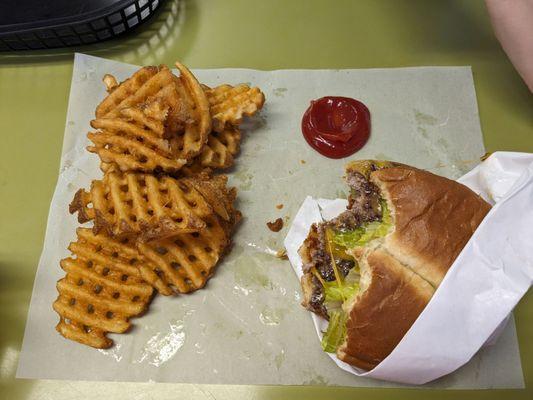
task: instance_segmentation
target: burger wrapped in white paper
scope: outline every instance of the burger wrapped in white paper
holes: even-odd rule
[[[530,242],[533,236],[533,154],[497,152],[458,180],[493,206],[477,228],[449,269],[428,303],[408,331],[388,356],[370,370],[356,368],[338,359],[335,353],[327,353],[339,367],[355,375],[408,384],[423,384],[450,373],[467,363],[478,350],[489,341],[494,341],[514,307],[531,286],[533,279],[533,247]],[[295,217],[285,240],[285,245],[290,262],[299,279],[303,275],[301,258],[298,251],[307,237],[312,224],[333,218],[346,209],[346,200],[329,200],[307,197]],[[311,314],[320,340],[328,326],[328,321],[315,314]]]

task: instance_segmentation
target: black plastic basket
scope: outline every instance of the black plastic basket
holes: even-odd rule
[[[80,45],[93,43],[112,38],[129,31],[150,17],[164,0],[102,0],[92,3],[94,8],[97,2],[98,9],[59,17],[47,16],[45,10],[31,10],[28,1],[19,1],[26,9],[17,6],[16,0],[12,1],[0,0],[0,51],[45,49]],[[33,17],[29,13],[20,18],[22,12],[34,12],[35,17],[40,19],[29,22],[26,22]],[[84,0],[86,5],[91,3],[91,0]],[[6,22],[16,21],[20,22],[6,24]],[[84,4],[80,3],[81,8],[85,8]]]

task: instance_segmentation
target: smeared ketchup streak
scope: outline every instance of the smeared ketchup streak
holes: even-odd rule
[[[304,137],[311,147],[326,157],[337,159],[346,157],[356,152],[364,146],[370,135],[370,112],[364,104],[352,98],[327,96],[311,102],[302,119],[302,130]]]

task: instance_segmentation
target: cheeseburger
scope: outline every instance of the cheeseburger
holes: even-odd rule
[[[329,321],[328,328],[323,337],[322,346],[326,352],[336,353],[338,358],[354,366],[368,370],[373,368],[391,353],[428,303],[450,267],[491,207],[468,188],[456,182],[410,166],[389,162],[367,160],[351,162],[346,167],[345,180],[350,189],[347,209],[333,220],[313,224],[299,252],[303,261],[303,276],[301,280],[304,307]]]

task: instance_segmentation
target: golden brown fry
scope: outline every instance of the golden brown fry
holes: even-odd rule
[[[185,121],[190,118],[190,112],[186,107],[186,102],[180,98],[176,86],[181,83],[171,72],[166,66],[157,67],[151,66],[142,68],[125,81],[118,86],[114,86],[114,77],[108,75],[104,83],[111,86],[113,88],[109,95],[100,103],[96,110],[96,118],[110,118],[119,117],[122,109],[127,108],[143,108],[146,104],[159,103],[169,111],[165,123],[165,136],[168,138],[174,136],[179,131],[183,131]]]
[[[250,88],[248,85],[242,84],[235,86],[224,84],[214,88],[210,88],[204,85],[204,90],[210,105],[210,111],[213,122],[213,131],[222,132],[228,124],[236,126],[241,123],[243,116],[252,116],[263,107],[265,99],[264,95],[258,87]]]
[[[216,169],[225,169],[231,167],[234,163],[235,157],[239,151],[241,134],[237,128],[229,126],[221,134],[214,131],[209,135],[209,139],[201,154],[192,160],[188,165],[184,166],[180,169],[180,175],[189,177],[197,175],[201,173],[210,173]]]
[[[207,168],[214,169],[224,169],[232,166],[234,162],[234,158],[238,153],[240,148],[241,134],[238,128],[232,126],[228,126],[220,133],[213,131],[209,134],[208,141],[201,154],[192,161],[187,167],[188,171],[196,173],[203,171]]]
[[[210,177],[203,174],[193,178],[181,179],[200,192],[216,213],[204,218],[207,227],[197,232],[179,234],[173,237],[149,242],[138,242],[138,249],[151,263],[140,267],[142,275],[146,281],[152,284],[161,294],[168,295],[175,293],[188,293],[201,288],[213,274],[216,266],[222,256],[229,247],[234,228],[241,218],[240,212],[236,211],[233,204],[236,197],[236,188],[226,188],[227,177],[223,176]]]
[[[185,182],[199,192],[218,215],[225,221],[229,223],[233,226],[236,213],[234,206],[237,192],[235,187],[229,188],[227,186],[227,176],[223,175],[217,175],[213,176],[203,173],[190,178],[182,178],[181,181]]]
[[[212,206],[205,200],[204,196],[193,187],[190,181],[184,179],[178,180],[167,176],[157,177],[148,174],[134,173],[106,172],[102,180],[93,180],[89,193],[82,189],[78,191],[69,207],[71,213],[78,212],[78,219],[81,224],[90,220],[94,220],[94,233],[104,231],[109,235],[121,237],[138,235],[141,241],[157,239],[187,232],[196,232],[206,227],[204,219],[214,212]]]
[[[63,259],[60,264],[67,275],[56,283],[59,296],[52,306],[60,316],[60,320],[56,327],[57,331],[66,338],[97,348],[109,348],[114,342],[105,335],[109,332],[122,333],[130,328],[130,318],[143,313],[151,300],[153,288],[141,278],[137,265],[148,267],[149,263],[138,252],[134,244],[125,240],[120,242],[102,234],[94,235],[90,229],[77,228],[77,241],[70,244],[69,249],[76,256]]]
[[[91,122],[91,126],[99,131],[89,133],[88,137],[95,145],[87,147],[88,151],[98,154],[103,163],[115,164],[122,171],[132,171],[151,172],[156,171],[175,172],[185,165],[188,160],[176,158],[169,141],[163,138],[165,130],[164,123],[166,119],[168,108],[161,105],[160,101],[155,101],[140,108],[136,107],[120,109],[119,117],[109,117],[99,118]]]
[[[144,102],[149,98],[154,96],[165,86],[173,82],[173,76],[167,67],[161,67],[149,66],[142,68],[118,86],[97,106],[95,114],[97,118],[102,118],[106,116],[117,116],[119,111],[123,108],[134,107]]]
[[[167,66],[153,67],[144,67],[114,89],[96,109],[96,118],[111,117],[119,117],[122,109],[140,107],[154,102],[159,102],[169,110],[165,124],[164,137],[169,140],[175,158],[189,160],[200,153],[207,140],[208,134],[211,130],[211,118],[207,98],[201,86],[192,73],[180,63],[175,63],[180,72],[180,77],[174,76]]]
[[[180,72],[180,77],[176,79],[182,84],[177,86],[179,97],[188,102],[188,108],[190,111],[190,117],[185,124],[185,130],[183,134],[178,136],[176,143],[178,148],[182,152],[177,152],[181,158],[190,159],[199,154],[207,141],[209,132],[211,131],[212,125],[209,104],[205,93],[200,84],[194,76],[185,66],[178,62],[174,63]]]
[[[215,267],[230,243],[229,235],[216,215],[210,215],[206,220],[206,228],[198,232],[181,234],[171,238],[146,243],[138,242],[138,249],[150,262],[140,266],[142,277],[164,295],[170,295],[174,293],[188,293],[202,288],[215,271]]]

